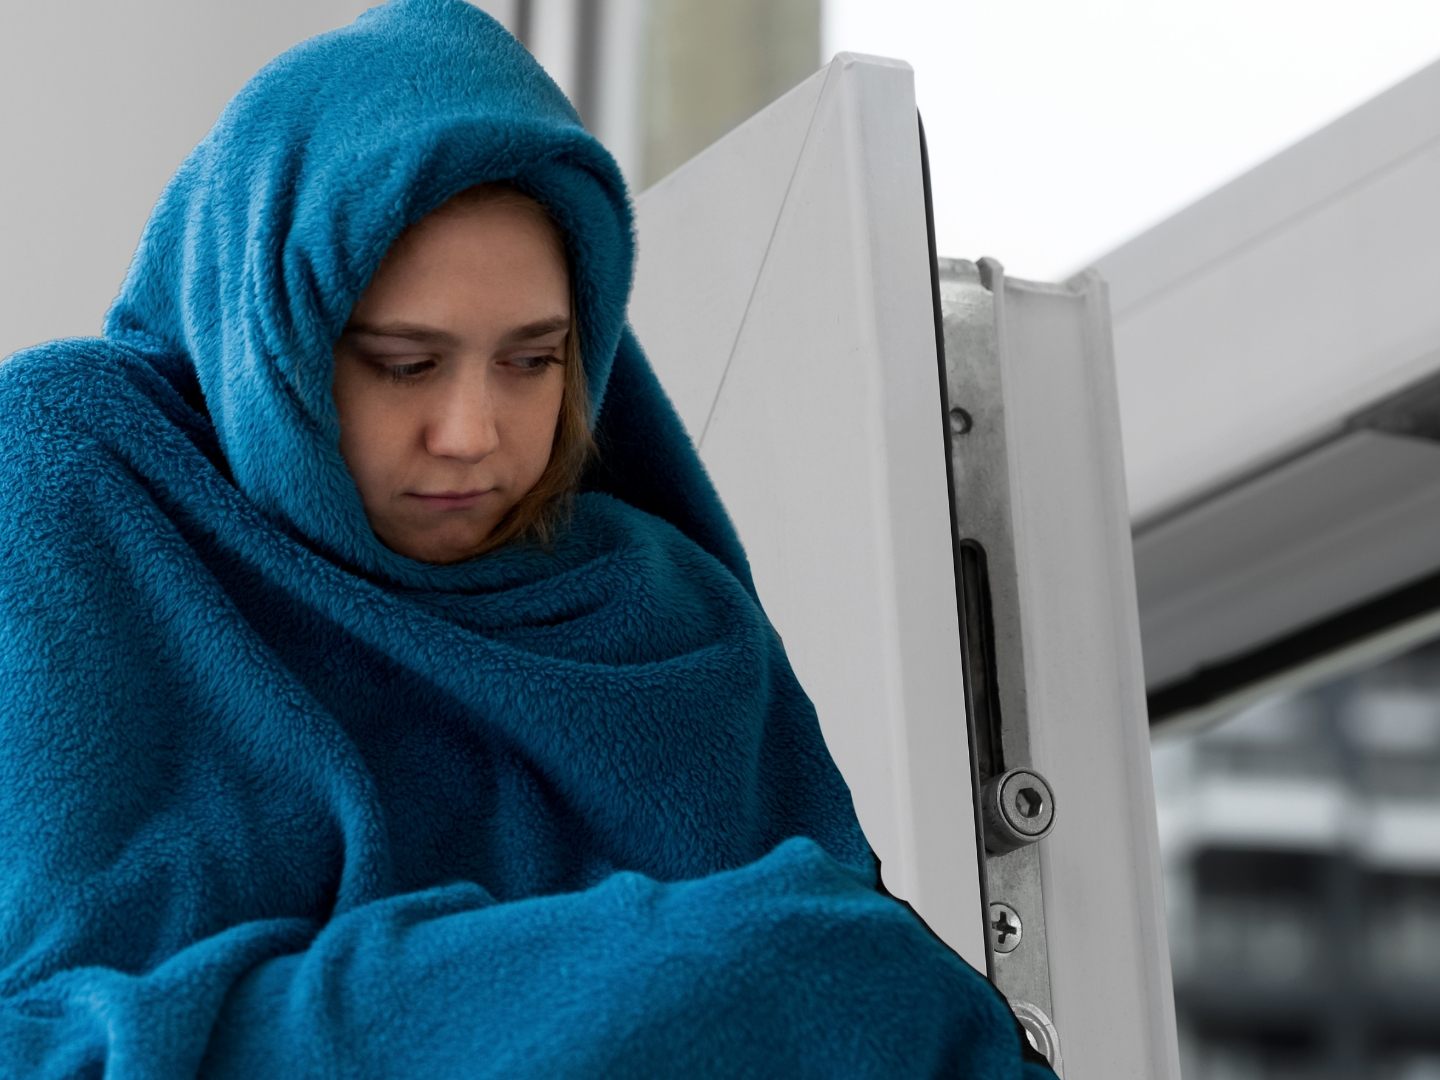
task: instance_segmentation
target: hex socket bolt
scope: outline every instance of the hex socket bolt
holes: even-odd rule
[[[991,854],[1003,854],[1035,842],[1047,835],[1053,827],[1055,818],[1054,797],[1050,785],[1038,772],[1027,768],[1014,768],[984,783],[981,793],[981,807],[986,850]]]

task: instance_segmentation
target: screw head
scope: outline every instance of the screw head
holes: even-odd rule
[[[1038,773],[1027,769],[1015,769],[1006,775],[999,793],[999,805],[1006,824],[1023,836],[1037,839],[1045,834],[1053,824],[1054,806],[1049,786]]]
[[[985,780],[979,798],[986,851],[993,855],[1002,855],[1038,841],[1050,833],[1055,820],[1055,797],[1049,784],[1039,772],[1031,768],[1017,767]]]
[[[1021,939],[1023,929],[1020,917],[1013,907],[1003,902],[992,902],[989,906],[988,932],[992,951],[998,954],[1010,953],[1017,947]]]
[[[1030,787],[1024,787],[1017,790],[1015,794],[1015,803],[1018,814],[1027,819],[1032,819],[1036,817],[1043,811],[1045,803],[1043,795],[1036,788]]]

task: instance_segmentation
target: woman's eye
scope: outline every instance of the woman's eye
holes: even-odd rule
[[[522,374],[538,374],[546,369],[549,365],[560,362],[560,358],[551,353],[512,356],[505,362],[514,367]]]
[[[431,369],[434,365],[434,361],[428,359],[407,363],[389,363],[378,359],[373,362],[380,368],[383,374],[393,382],[409,382],[414,381]]]

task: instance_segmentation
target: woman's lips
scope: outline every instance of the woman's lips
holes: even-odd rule
[[[438,509],[460,509],[472,506],[479,502],[486,496],[492,493],[494,488],[462,493],[443,493],[433,494],[411,493],[412,497],[418,499],[422,504]]]

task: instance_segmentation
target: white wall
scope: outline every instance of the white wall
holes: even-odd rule
[[[174,169],[211,126],[226,102],[262,64],[302,39],[349,22],[373,4],[373,0],[250,0],[243,4],[216,0],[129,0],[123,3],[73,0],[65,3],[7,4],[0,14],[0,289],[0,358],[21,347],[57,337],[98,334],[102,317],[120,285],[150,209]],[[504,19],[512,3],[480,4]]]

